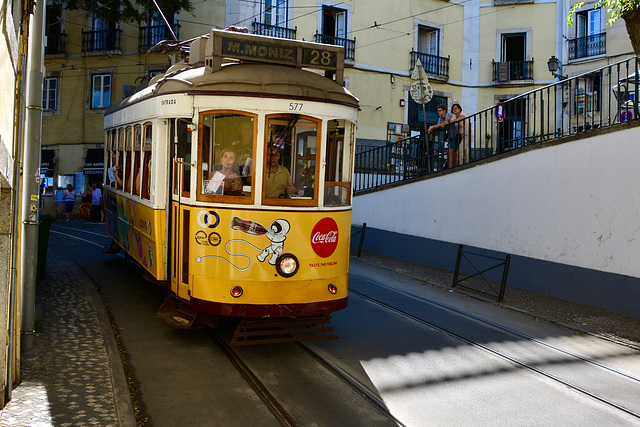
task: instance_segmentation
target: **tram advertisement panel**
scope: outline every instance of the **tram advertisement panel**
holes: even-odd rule
[[[215,280],[229,280],[262,282],[267,286],[274,283],[296,283],[342,277],[346,289],[346,279],[348,268],[351,211],[313,212],[261,211],[196,208],[192,212],[191,271],[194,277],[194,293],[199,293],[215,271]],[[280,257],[289,254],[297,260],[296,272],[287,278],[277,269],[276,262]]]
[[[105,197],[106,231],[118,244],[142,266],[151,273],[159,280],[164,280],[164,240],[165,214],[164,210],[155,210],[129,198],[120,196],[106,190]]]

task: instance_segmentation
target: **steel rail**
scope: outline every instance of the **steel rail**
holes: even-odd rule
[[[507,327],[475,315],[456,308],[415,294],[402,289],[358,274],[351,273],[349,274],[361,279],[366,280],[379,286],[384,287],[409,296],[413,298],[447,310],[460,315],[464,316],[527,340],[541,345],[598,367],[629,379],[640,383],[640,378],[624,373],[593,360],[563,349]],[[624,343],[620,343],[614,340],[614,343],[635,349],[639,349]],[[606,338],[606,340],[611,341],[611,339]]]
[[[552,374],[534,366],[482,344],[467,338],[454,332],[439,326],[433,323],[420,318],[412,314],[389,305],[381,301],[354,290],[350,288],[350,293],[390,311],[405,317],[423,325],[447,335],[488,353],[497,356],[525,369],[529,370],[552,380],[569,388],[636,418],[640,419],[640,414],[607,399],[599,396],[581,387],[564,380]]]
[[[290,415],[286,411],[278,402],[257,377],[241,359],[235,351],[211,328],[207,328],[207,333],[230,361],[241,375],[243,377],[279,423],[284,426],[295,426],[297,425]]]
[[[370,404],[374,407],[383,415],[400,426],[405,427],[407,426],[390,413],[383,401],[370,391],[367,388],[345,371],[317,353],[306,344],[302,342],[296,343],[303,348],[310,356],[362,397]]]

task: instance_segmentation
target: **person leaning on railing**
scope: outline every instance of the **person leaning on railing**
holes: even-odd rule
[[[450,166],[456,166],[465,162],[464,156],[468,157],[468,152],[464,145],[464,138],[466,134],[465,130],[468,122],[464,121],[467,115],[463,115],[461,105],[456,103],[452,105],[451,109],[453,117],[450,121],[449,130],[449,157],[451,160]]]
[[[438,123],[429,127],[427,131],[428,134],[431,134],[435,129],[442,128],[446,131],[450,120],[454,117],[452,114],[447,112],[447,106],[443,104],[437,106]],[[452,153],[451,148],[449,151],[449,156],[448,158],[451,166]],[[445,141],[448,137],[446,132],[443,135]]]

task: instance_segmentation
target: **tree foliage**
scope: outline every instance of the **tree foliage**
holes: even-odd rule
[[[134,22],[139,23],[148,22],[153,18],[160,17],[153,0],[56,0],[60,3],[66,3],[66,7],[71,10],[81,10],[86,11],[108,22]],[[188,12],[193,12],[193,6],[190,0],[155,0],[169,22],[172,23],[174,13],[183,11]]]
[[[609,18],[607,22],[611,25],[619,19],[626,13],[640,8],[640,0],[599,0],[593,9],[605,8],[609,14]],[[567,19],[568,26],[573,25],[573,15],[584,6],[584,2],[581,2],[574,5],[569,12]]]

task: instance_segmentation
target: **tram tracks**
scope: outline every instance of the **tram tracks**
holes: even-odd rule
[[[507,361],[521,368],[528,370],[617,410],[625,413],[640,420],[640,413],[586,388],[539,367],[532,363],[524,360],[488,345],[469,338],[451,328],[441,326],[431,321],[426,320],[405,310],[392,306],[383,301],[351,288],[349,294],[354,295],[397,315],[398,315],[444,334],[473,347]],[[551,351],[556,352],[578,363],[583,363],[589,365],[618,378],[636,383],[640,386],[640,378],[626,373],[589,358],[533,337],[459,309],[414,294],[368,277],[351,273],[350,275],[360,279],[405,295],[420,302],[446,310],[493,328],[518,339],[537,344]]]
[[[258,374],[245,363],[242,358],[216,330],[208,328],[208,335],[228,359],[265,405],[279,423],[283,426],[295,426],[303,424],[295,421],[294,417],[288,413],[284,406],[269,390],[259,378]],[[344,384],[380,414],[394,424],[400,426],[405,426],[401,421],[394,417],[386,407],[384,402],[356,379],[328,359],[317,352],[306,343],[299,342],[295,344],[315,362]]]

